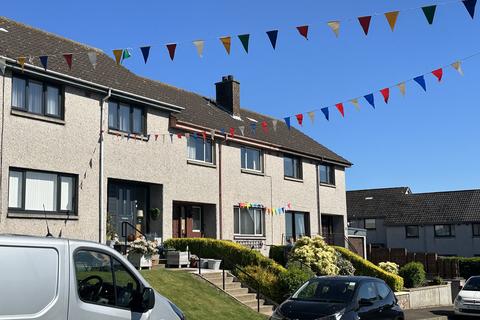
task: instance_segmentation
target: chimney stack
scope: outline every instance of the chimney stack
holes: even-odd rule
[[[227,76],[223,76],[221,82],[215,83],[216,89],[216,103],[220,106],[229,111],[234,115],[240,115],[240,83],[233,78],[232,74]]]

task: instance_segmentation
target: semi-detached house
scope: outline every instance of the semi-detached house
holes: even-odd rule
[[[123,221],[139,226],[144,233],[165,239],[172,237],[207,237],[232,240],[261,248],[305,235],[323,234],[330,242],[344,245],[347,225],[346,218],[345,170],[351,163],[294,128],[289,129],[283,122],[264,115],[240,107],[240,83],[230,76],[224,77],[216,85],[216,100],[138,76],[121,66],[100,50],[0,17],[0,27],[8,31],[0,33],[0,55],[7,58],[6,73],[0,78],[1,120],[1,196],[0,233],[18,233],[46,235],[46,221],[55,236],[61,229],[64,236],[104,242],[108,225],[120,235]],[[47,71],[42,68],[38,57],[44,54],[58,54],[49,57]],[[62,53],[73,53],[73,62],[71,71],[65,61]],[[35,56],[22,67],[15,59],[22,56]],[[96,56],[96,66],[92,65],[88,54]],[[268,122],[268,132],[263,131],[260,123]],[[253,132],[252,123],[258,124],[258,129]],[[270,208],[283,208],[273,214]]]

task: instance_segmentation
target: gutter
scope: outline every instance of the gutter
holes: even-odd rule
[[[105,102],[111,97],[112,91],[110,87],[106,96],[101,100],[100,109],[100,133],[99,142],[100,146],[99,157],[99,220],[99,243],[105,243],[106,228],[105,224],[106,218],[104,212],[104,200],[103,202],[104,194],[104,178],[103,180],[104,172],[104,127],[103,129],[104,108]]]

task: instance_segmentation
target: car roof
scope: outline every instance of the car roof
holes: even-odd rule
[[[339,280],[344,281],[355,282],[359,283],[367,281],[372,281],[383,282],[383,280],[374,277],[364,276],[345,276],[340,275],[336,276],[318,276],[315,278],[320,279],[324,279]]]

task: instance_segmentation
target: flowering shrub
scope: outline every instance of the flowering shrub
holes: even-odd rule
[[[138,253],[146,255],[153,255],[158,253],[158,245],[156,241],[150,241],[144,240],[146,239],[142,237],[135,240],[129,243],[130,249],[129,248],[129,253]]]
[[[337,258],[337,260],[336,264],[339,269],[339,275],[347,275],[351,276],[355,275],[356,270],[352,263],[341,255],[342,254],[336,251],[335,253]]]
[[[379,267],[385,271],[393,274],[398,275],[399,271],[399,265],[393,262],[388,262],[388,261],[386,262],[380,262],[378,265]]]
[[[338,275],[340,270],[337,264],[337,256],[334,248],[328,245],[327,245],[322,236],[316,236],[312,238],[308,237],[303,237],[296,242],[294,247],[290,256],[290,261],[299,261],[308,266],[318,275]]]

